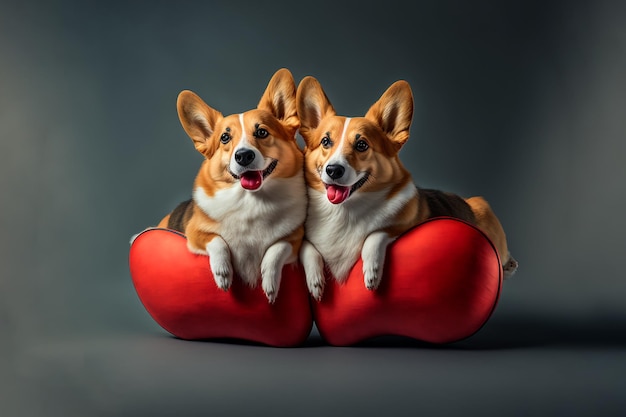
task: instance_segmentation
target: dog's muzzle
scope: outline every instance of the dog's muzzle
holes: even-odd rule
[[[255,158],[255,153],[253,150],[247,149],[240,149],[235,152],[234,158],[237,163],[242,166],[245,167],[249,166],[254,160]]]

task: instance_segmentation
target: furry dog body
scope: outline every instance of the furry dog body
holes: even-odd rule
[[[182,91],[178,98],[177,105],[180,121],[197,149],[205,158],[195,180],[191,200],[182,203],[172,212],[162,219],[158,226],[181,231],[187,236],[189,250],[195,253],[209,255],[210,266],[219,289],[228,290],[235,274],[252,287],[256,286],[260,276],[262,288],[271,303],[277,297],[283,265],[297,260],[303,234],[307,200],[305,184],[302,170],[303,156],[294,138],[299,125],[295,103],[295,83],[290,72],[283,68],[272,77],[256,109],[239,114],[224,116],[206,104],[191,91]]]
[[[421,189],[415,186],[410,174],[400,161],[398,153],[408,138],[413,111],[413,97],[408,83],[401,81],[394,83],[369,110],[364,117],[351,117],[338,116],[319,83],[312,77],[305,77],[300,84],[297,93],[297,106],[301,124],[300,131],[305,141],[305,175],[308,186],[309,203],[304,240],[301,255],[309,290],[316,299],[320,299],[323,293],[325,268],[339,282],[343,282],[360,255],[363,261],[363,274],[366,287],[371,290],[376,289],[381,281],[387,247],[396,237],[430,217],[449,216],[460,218],[478,226],[490,237],[500,254],[506,275],[511,275],[518,265],[508,252],[505,234],[499,221],[485,200],[480,197],[464,199],[456,195],[435,190]]]

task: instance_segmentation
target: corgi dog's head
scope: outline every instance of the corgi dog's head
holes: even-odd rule
[[[256,108],[242,113],[225,116],[205,103],[201,98],[191,91],[182,91],[178,96],[177,107],[180,120],[183,127],[192,140],[196,149],[206,158],[196,183],[210,196],[221,189],[239,186],[248,191],[260,191],[265,183],[272,178],[283,178],[296,176],[302,169],[302,154],[297,145],[295,135],[299,125],[295,102],[296,88],[292,74],[286,69],[280,69],[272,77]]]
[[[370,108],[364,117],[352,117],[338,116],[320,84],[315,78],[309,76],[304,78],[299,85],[297,92],[297,110],[301,125],[300,132],[305,141],[305,176],[309,187],[325,193],[329,202],[333,204],[341,204],[348,200],[357,200],[366,193],[388,189],[391,185],[392,191],[411,182],[410,174],[402,165],[398,156],[399,151],[408,138],[413,111],[413,97],[409,84],[404,81],[398,81],[391,85],[384,93]]]

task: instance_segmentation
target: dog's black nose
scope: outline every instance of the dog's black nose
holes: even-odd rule
[[[328,165],[326,168],[326,173],[333,179],[338,179],[342,177],[344,175],[345,169],[342,165]]]
[[[235,152],[235,161],[242,166],[248,166],[255,158],[255,152],[249,149],[240,149]]]

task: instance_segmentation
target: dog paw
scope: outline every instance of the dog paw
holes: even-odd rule
[[[129,240],[129,243],[132,247],[132,245],[138,236],[144,232],[150,230],[157,229],[159,228],[153,227],[147,227],[147,228],[140,232],[132,235]]]
[[[369,290],[374,290],[378,288],[382,279],[383,269],[385,262],[385,258],[387,247],[393,240],[386,232],[379,231],[368,235],[364,242],[361,252],[361,257],[363,261],[363,271],[365,287]]]
[[[363,270],[364,277],[364,281],[365,285],[368,290],[374,290],[378,288],[382,279],[382,269],[377,265],[364,265]]]
[[[233,275],[232,270],[229,265],[224,264],[219,266],[212,266],[212,270],[214,277],[216,283],[219,288],[224,291],[228,291],[232,285]]]
[[[226,291],[231,287],[233,278],[233,269],[230,258],[230,253],[227,245],[221,237],[217,236],[208,243],[206,245],[206,252],[209,257],[209,264],[218,288]],[[190,248],[193,252],[193,248]]]
[[[308,289],[311,295],[316,301],[320,301],[322,297],[324,290],[324,284],[325,284],[323,275],[316,275],[312,277],[307,275],[307,279],[306,280]]]
[[[302,244],[300,255],[305,274],[307,286],[310,294],[315,300],[320,301],[324,291],[325,278],[324,269],[324,262],[321,255],[312,244],[305,239]]]
[[[277,266],[271,266],[264,263],[261,269],[261,286],[270,304],[273,304],[276,300],[280,285],[281,280],[282,268],[278,268]]]
[[[504,279],[507,279],[513,276],[517,270],[519,265],[517,261],[514,258],[510,257],[508,261],[503,266]]]
[[[263,279],[262,282],[262,288],[267,298],[269,303],[272,304],[274,303],[277,297],[278,291],[278,286],[275,279]]]

